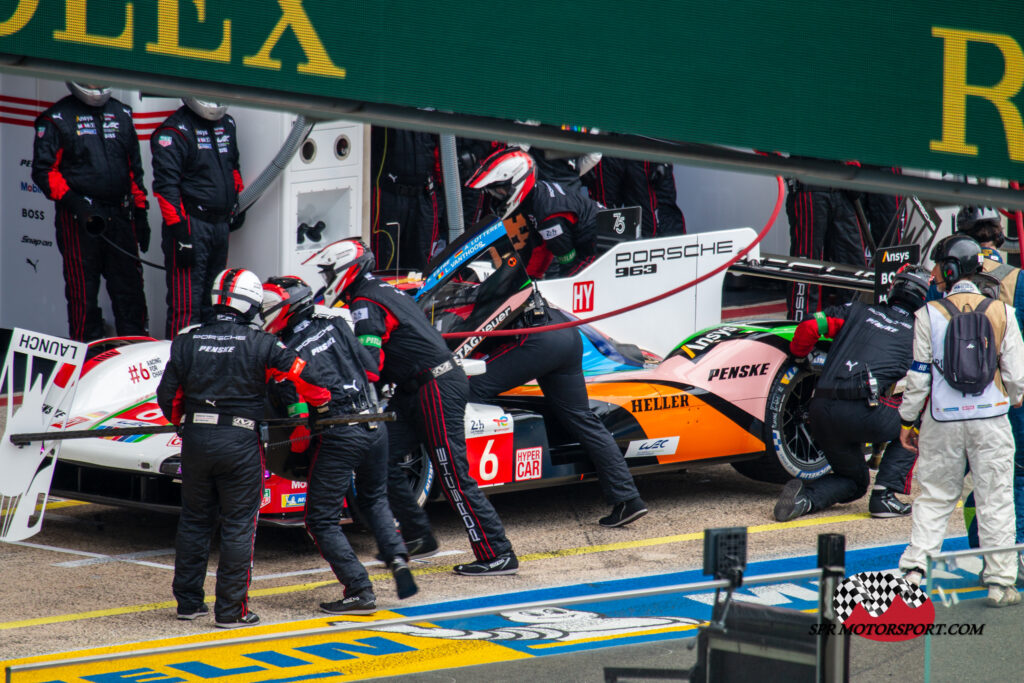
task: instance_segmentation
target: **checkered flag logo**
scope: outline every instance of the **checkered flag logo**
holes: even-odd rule
[[[902,577],[886,572],[864,572],[852,576],[843,581],[837,588],[833,600],[833,606],[840,620],[844,622],[848,619],[857,604],[861,604],[871,617],[878,618],[887,611],[897,596],[901,596],[909,608],[916,608],[928,601],[928,597],[921,588],[912,584]]]

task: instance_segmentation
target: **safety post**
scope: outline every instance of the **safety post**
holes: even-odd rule
[[[818,535],[818,566],[822,572],[819,588],[819,613],[822,623],[830,626],[822,630],[821,641],[818,650],[819,683],[841,683],[849,680],[849,634],[841,634],[841,624],[835,610],[833,600],[837,586],[845,577],[845,537],[841,534],[830,533]]]

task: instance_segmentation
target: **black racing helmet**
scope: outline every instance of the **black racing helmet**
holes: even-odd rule
[[[965,206],[956,215],[956,232],[969,235],[980,243],[991,243],[997,248],[1001,247],[1005,240],[1002,225],[998,211],[989,207]]]
[[[958,233],[947,237],[939,241],[932,250],[931,259],[940,267],[940,275],[943,281],[947,286],[951,286],[962,279],[982,271],[983,257],[981,247],[974,239],[962,233]]]
[[[912,313],[925,304],[928,295],[931,279],[929,271],[921,266],[909,264],[901,268],[894,277],[887,298],[887,304],[898,306]]]

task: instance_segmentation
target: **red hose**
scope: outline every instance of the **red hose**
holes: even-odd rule
[[[454,338],[512,336],[527,335],[573,327],[594,322],[626,313],[651,304],[686,290],[726,270],[747,254],[764,239],[777,218],[783,204],[785,193],[785,186],[781,177],[777,175],[778,192],[776,204],[768,221],[752,242],[723,264],[707,273],[666,292],[625,307],[583,319],[529,328],[517,328],[487,331],[452,332],[443,334],[443,338]]]

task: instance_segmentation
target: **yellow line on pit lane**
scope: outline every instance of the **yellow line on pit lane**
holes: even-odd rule
[[[46,504],[46,510],[53,510],[63,508],[87,505],[90,504],[84,501],[68,500],[62,500],[50,501],[48,500]],[[1,513],[0,514],[0,518],[7,516],[12,513],[6,511]],[[41,506],[37,505],[34,511],[38,512],[41,508]]]
[[[703,539],[703,531],[684,534],[567,549],[519,556],[520,562],[524,562],[669,544]],[[173,601],[162,602],[113,608],[0,623],[0,631],[27,627],[174,608],[177,604]],[[758,533],[871,519],[868,513],[851,514],[798,519],[788,522],[753,526],[748,528],[748,533]],[[321,581],[250,590],[249,597],[269,596],[313,590],[317,588],[338,584],[335,580]],[[439,565],[416,569],[412,573],[419,576],[451,572],[453,565]],[[390,573],[370,574],[371,581],[391,579]],[[212,604],[214,597],[209,596],[206,601]]]

